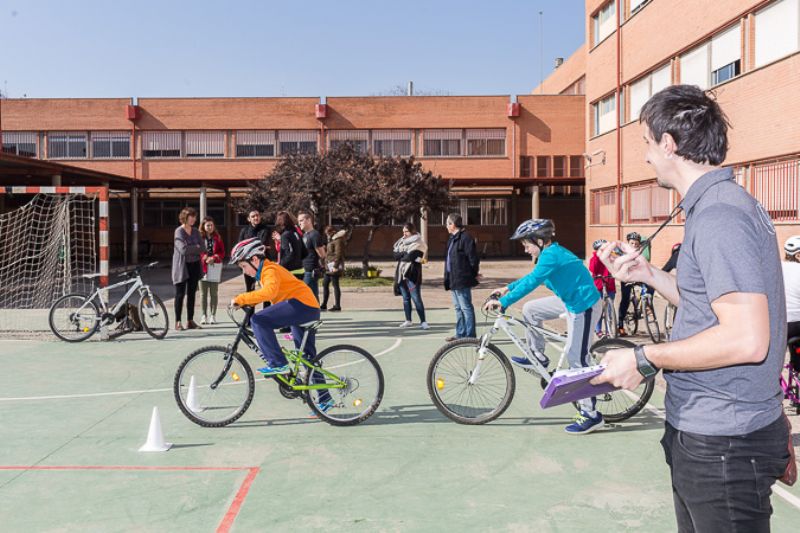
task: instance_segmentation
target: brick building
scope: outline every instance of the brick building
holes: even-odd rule
[[[734,168],[737,180],[762,203],[774,220],[781,245],[790,234],[800,234],[800,80],[800,2],[796,0],[721,0],[710,2],[686,0],[586,0],[586,44],[534,90],[534,94],[575,94],[585,91],[586,140],[585,151],[592,158],[586,171],[586,249],[597,238],[614,239],[634,230],[648,236],[679,201],[676,193],[657,187],[653,169],[644,161],[645,146],[637,116],[641,107],[652,94],[673,83],[694,84],[713,91],[733,126],[729,133],[730,149],[724,165]],[[681,240],[683,227],[679,224],[666,228],[653,245],[653,260],[657,265],[665,261],[672,244]]]
[[[121,177],[128,186],[115,185],[110,199],[112,259],[139,256],[161,257],[172,254],[172,236],[181,207],[191,204],[216,219],[230,247],[245,219],[231,210],[231,198],[242,194],[247,183],[267,175],[282,155],[295,151],[322,151],[346,140],[375,155],[417,156],[428,169],[452,181],[460,210],[486,255],[514,255],[520,252],[507,240],[515,225],[534,214],[551,217],[559,223],[561,242],[578,251],[584,249],[584,187],[583,166],[585,108],[582,95],[526,95],[515,98],[504,96],[444,97],[236,98],[9,99],[0,101],[0,128],[4,153],[46,160]],[[446,239],[442,213],[432,213],[426,228],[432,256],[442,256]],[[387,256],[401,228],[383,228],[372,247],[377,256]],[[349,257],[358,258],[366,231],[356,227]]]

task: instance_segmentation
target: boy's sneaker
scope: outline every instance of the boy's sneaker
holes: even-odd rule
[[[412,326],[413,325],[411,321],[405,320],[407,321],[402,322],[398,327],[403,328],[407,328]]]
[[[200,320],[200,324],[205,324],[207,323],[206,316],[207,315],[202,315]]]
[[[601,413],[597,412],[594,417],[590,416],[586,413],[581,411],[573,418],[574,422],[571,424],[565,427],[565,432],[574,435],[587,434],[604,427],[604,420]]]
[[[257,371],[266,376],[279,375],[284,375],[290,373],[290,369],[288,364],[274,367],[267,366],[260,368]]]
[[[333,399],[323,402],[317,405],[318,409],[324,413],[326,413],[330,410],[335,406]],[[313,411],[309,411],[309,418],[318,418],[317,412]]]
[[[215,324],[217,323],[214,315],[211,315],[209,319],[209,324]]]
[[[522,368],[535,370],[536,368],[532,361],[525,357],[512,357],[511,360],[514,364]],[[541,365],[547,368],[550,362],[547,357],[541,356],[543,357],[537,357]]]
[[[426,330],[430,329],[430,327],[427,322],[423,322],[420,324],[420,328],[424,330]]]

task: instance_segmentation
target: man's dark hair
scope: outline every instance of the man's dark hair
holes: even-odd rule
[[[642,108],[639,121],[646,124],[656,142],[660,142],[664,133],[670,133],[677,146],[676,154],[688,160],[701,164],[720,165],[725,159],[728,148],[727,129],[731,125],[716,100],[695,85],[673,85],[662,90],[651,97]]]
[[[451,213],[447,216],[447,220],[451,222],[456,228],[462,228],[463,226],[463,221],[462,216],[458,213]]]

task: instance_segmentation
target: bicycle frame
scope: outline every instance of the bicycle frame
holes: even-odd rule
[[[294,364],[289,379],[279,374],[272,377],[295,391],[342,389],[347,387],[347,383],[334,374],[314,364],[303,357],[305,347],[308,337],[308,333],[306,329],[299,349],[293,350],[282,348],[284,354],[290,362]],[[239,344],[243,342],[248,347],[257,354],[261,353],[259,347],[247,330],[254,310],[248,310],[235,339],[226,352],[226,362],[220,375],[209,387],[213,390],[220,384],[229,371],[233,361],[232,354],[237,352]],[[326,377],[332,379],[335,383],[307,384],[297,384],[301,365],[306,368],[320,373]]]
[[[544,328],[538,327],[523,321],[518,320],[508,314],[501,314],[496,318],[492,327],[489,331],[481,336],[480,347],[478,353],[478,361],[469,379],[469,384],[475,384],[479,376],[482,363],[486,356],[487,347],[494,335],[502,330],[513,343],[534,365],[538,374],[549,384],[552,378],[548,370],[540,362],[528,345],[527,340],[521,340],[511,328],[519,325],[527,330],[533,330],[541,334],[550,340],[564,345],[556,368],[562,368],[566,354],[566,337]]]
[[[128,301],[133,294],[137,292],[143,293],[145,292],[152,298],[149,286],[143,283],[140,274],[134,278],[126,280],[100,289],[96,289],[74,313],[78,314],[92,301],[99,301],[102,314],[95,320],[100,321],[106,320],[109,314],[116,315]],[[101,291],[106,291],[125,286],[130,284],[131,286],[120,300],[113,307],[109,308],[104,299],[100,297]]]

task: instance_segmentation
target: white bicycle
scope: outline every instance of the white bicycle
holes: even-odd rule
[[[430,397],[439,411],[453,421],[464,424],[483,424],[494,420],[503,414],[512,401],[515,390],[515,375],[508,357],[491,340],[501,330],[521,354],[533,363],[536,368],[523,370],[540,378],[542,389],[548,385],[555,370],[567,368],[566,351],[567,337],[546,328],[536,326],[503,313],[498,313],[490,330],[479,338],[462,338],[448,343],[441,347],[433,357],[428,369],[427,384]],[[655,380],[647,380],[634,391],[617,390],[597,396],[597,409],[608,422],[621,422],[637,414],[647,403],[653,392]],[[514,331],[515,326],[539,332],[550,342],[563,345],[560,357],[551,371],[544,367],[534,355],[526,340],[520,339]],[[611,349],[634,348],[634,344],[623,339],[605,338],[594,343],[589,350],[592,365],[600,363],[605,353]]]
[[[49,325],[54,334],[59,338],[68,342],[78,342],[88,339],[103,326],[109,326],[124,318],[128,311],[128,301],[137,291],[140,295],[137,308],[142,328],[153,338],[162,339],[167,335],[169,320],[166,308],[161,299],[152,292],[149,286],[143,283],[140,270],[153,268],[159,262],[154,262],[142,267],[137,267],[118,274],[126,280],[104,288],[98,288],[89,296],[82,294],[67,294],[55,301],[49,310]],[[127,285],[131,285],[125,294],[113,307],[109,308],[101,294],[101,290],[110,290]],[[92,279],[100,276],[100,274],[86,274],[82,277]]]

